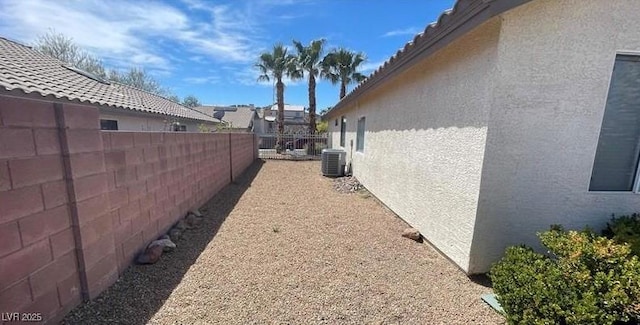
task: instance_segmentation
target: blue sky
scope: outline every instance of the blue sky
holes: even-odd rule
[[[259,74],[254,65],[259,54],[278,42],[290,45],[293,38],[306,44],[315,38],[327,39],[327,50],[336,47],[343,47],[366,53],[367,59],[361,71],[368,75],[431,22],[435,21],[443,11],[453,6],[454,0],[357,1],[353,0],[238,0],[216,1],[192,0],[157,1],[96,0],[92,1],[2,0],[0,4],[0,35],[27,44],[33,43],[37,37],[51,29],[69,36],[79,45],[102,59],[108,68],[126,69],[133,66],[143,67],[165,86],[181,98],[193,93],[203,104],[254,104],[262,107],[273,102],[273,88],[271,83],[260,83],[256,81]],[[285,103],[308,106],[307,87],[304,81],[286,81]],[[334,105],[338,99],[339,88],[322,80],[317,86],[317,100],[319,109]]]

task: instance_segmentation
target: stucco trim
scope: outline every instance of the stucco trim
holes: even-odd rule
[[[354,89],[337,103],[334,107],[324,115],[329,118],[336,115],[345,108],[350,106],[361,96],[373,89],[383,84],[444,47],[463,35],[495,16],[526,3],[532,0],[458,0],[452,9],[441,14],[437,22],[429,24],[422,33],[418,34],[401,49],[399,50]]]

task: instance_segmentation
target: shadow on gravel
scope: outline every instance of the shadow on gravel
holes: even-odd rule
[[[483,286],[487,288],[492,288],[492,285],[490,277],[486,274],[476,274],[468,276],[470,277],[468,278],[473,282],[479,285]]]
[[[216,234],[221,226],[245,191],[250,187],[252,182],[264,164],[264,160],[256,160],[244,173],[224,188],[200,209],[205,216],[203,223],[196,229],[187,230],[181,239],[176,242],[177,248],[172,252],[163,254],[159,262],[153,265],[133,265],[128,268],[116,283],[95,299],[84,303],[74,309],[62,320],[61,324],[146,324],[153,315],[159,310],[192,265]]]

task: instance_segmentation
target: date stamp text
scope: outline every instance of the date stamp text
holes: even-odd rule
[[[42,313],[36,312],[24,313],[26,312],[2,312],[0,315],[0,321],[5,322],[42,322],[43,320]]]

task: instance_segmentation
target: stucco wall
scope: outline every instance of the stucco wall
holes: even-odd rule
[[[420,230],[425,237],[463,269],[467,270],[474,226],[488,119],[493,68],[500,26],[499,20],[495,19],[484,24],[396,78],[371,92],[345,111],[347,122],[346,148],[348,161],[352,160],[354,175],[377,197],[404,220]],[[364,153],[356,153],[355,143],[357,118],[366,116],[366,129]],[[339,114],[329,119],[332,148],[339,148],[340,122],[336,127],[335,119],[341,119]]]
[[[632,0],[600,1],[596,0],[537,0],[504,13],[498,51],[498,68],[491,114],[476,226],[472,248],[471,272],[485,272],[503,253],[506,245],[522,243],[537,245],[536,232],[548,229],[550,224],[558,223],[570,228],[582,228],[585,224],[597,228],[604,225],[612,213],[628,213],[640,210],[640,195],[630,193],[599,193],[587,192],[616,51],[640,51],[640,30],[636,28],[640,10],[640,1]]]
[[[171,131],[171,125],[167,122],[167,118],[163,116],[152,114],[133,114],[126,112],[119,113],[112,111],[100,111],[100,119],[118,120],[118,127],[120,131],[152,131],[156,132]],[[175,119],[180,123],[187,126],[187,132],[199,132],[199,122],[183,119]],[[208,124],[208,126],[215,130],[214,124]]]

